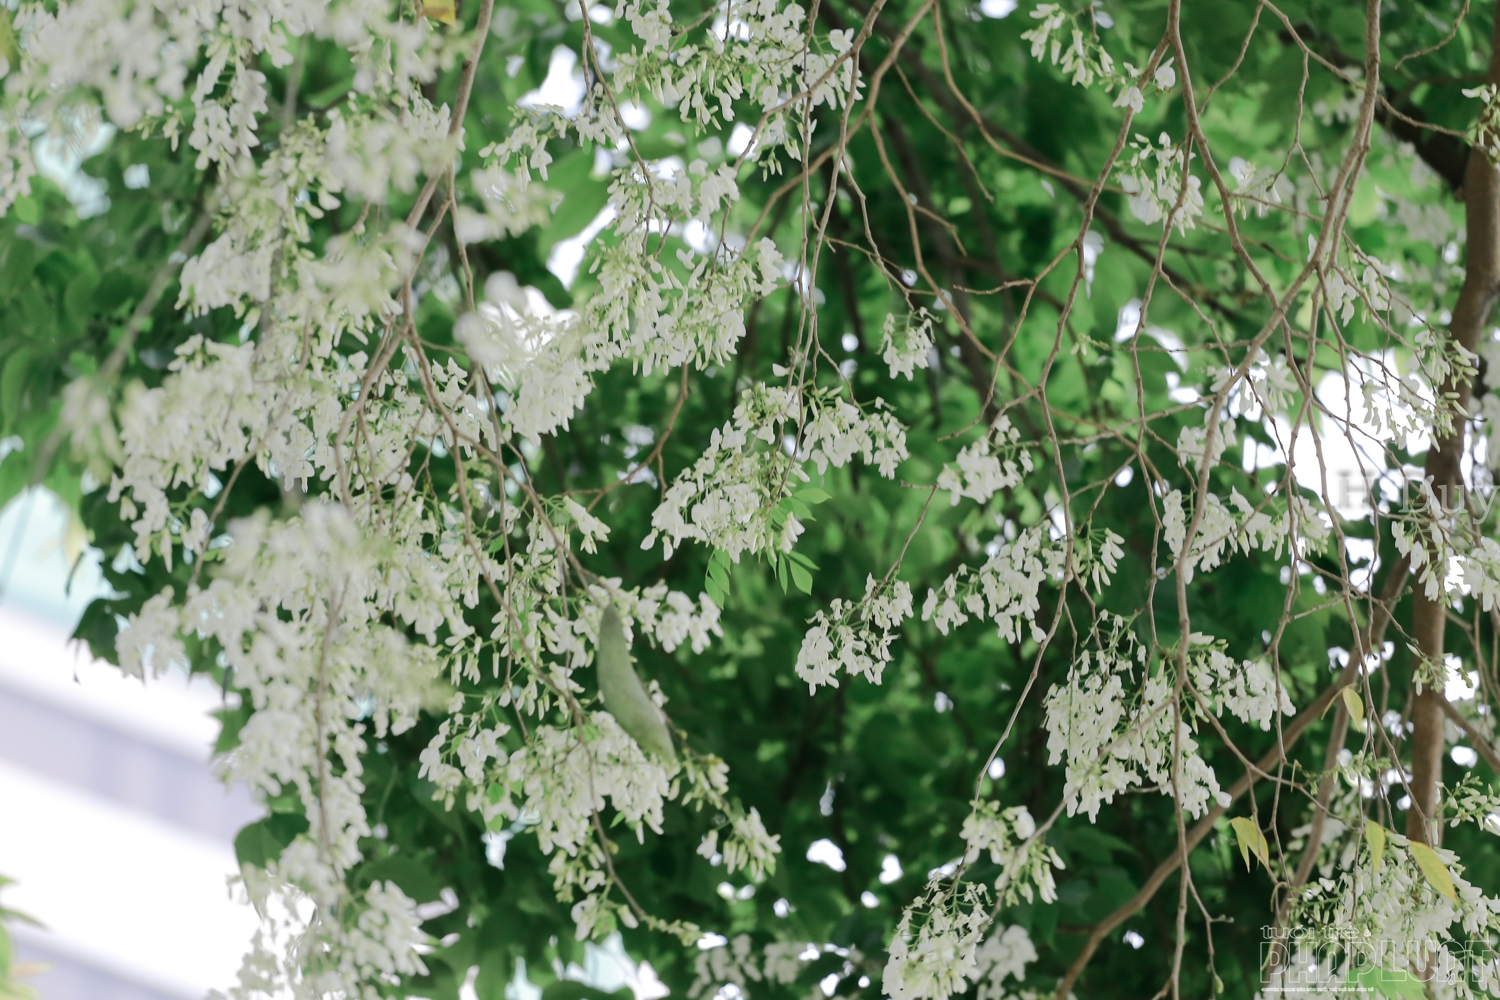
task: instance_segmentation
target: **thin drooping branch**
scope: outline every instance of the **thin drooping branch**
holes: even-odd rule
[[[1161,862],[1134,896],[1094,926],[1082,949],[1059,983],[1057,996],[1068,996],[1080,975],[1104,939],[1116,928],[1145,906],[1186,857],[1214,828],[1230,806],[1215,805],[1187,832],[1179,848]],[[1350,657],[1349,662],[1326,688],[1283,729],[1280,742],[1259,759],[1253,771],[1249,771],[1227,790],[1231,804],[1253,787],[1255,775],[1269,772],[1283,761],[1301,734],[1321,717],[1333,699],[1359,676],[1360,663],[1357,657]],[[1391,616],[1391,609],[1408,580],[1408,562],[1404,557],[1394,565],[1383,586],[1380,600],[1373,603],[1366,648],[1376,648],[1381,644]]]

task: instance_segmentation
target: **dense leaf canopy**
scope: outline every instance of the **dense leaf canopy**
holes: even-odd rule
[[[1457,940],[1490,932],[1500,873],[1489,830],[1499,547],[1492,547],[1486,372],[1499,245],[1489,4],[1106,0],[1081,8],[911,0],[669,4],[590,8],[533,0],[276,5],[275,12],[181,0],[46,0],[12,13],[0,227],[0,501],[40,481],[75,509],[115,588],[78,626],[96,653],[140,672],[180,658],[230,692],[219,748],[270,809],[235,842],[249,882],[308,895],[329,925],[361,928],[392,888],[423,905],[429,952],[317,980],[350,939],[322,929],[293,963],[305,994],[503,995],[521,960],[548,1000],[589,992],[554,980],[612,930],[679,996],[1004,997],[1075,988],[1079,996],[1256,995],[1268,971],[1265,927],[1410,935],[1449,927]],[[634,668],[663,702],[685,771],[668,769],[618,705],[610,722],[591,661],[603,603],[632,607]],[[185,85],[141,54],[171,34]],[[1422,475],[1470,501],[1437,517]],[[1448,873],[1486,893],[1443,911]],[[344,827],[323,814],[336,783],[353,801]],[[601,788],[549,806],[551,791],[593,776]],[[1422,825],[1435,808],[1462,820],[1440,837]],[[452,109],[462,113],[461,148],[444,142]],[[268,664],[303,663],[296,690]],[[554,807],[582,832],[553,836]]]

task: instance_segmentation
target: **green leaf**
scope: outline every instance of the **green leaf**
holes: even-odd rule
[[[40,220],[41,214],[39,205],[35,197],[28,196],[17,199],[12,208],[13,213],[19,222],[29,225],[36,225]]]
[[[1235,817],[1230,822],[1238,840],[1241,853],[1247,869],[1251,868],[1249,859],[1252,853],[1269,872],[1270,868],[1268,844],[1264,835],[1250,818],[1243,817]]]
[[[805,521],[814,520],[812,513],[807,505],[795,497],[787,497],[781,502],[782,507],[800,519]]]
[[[8,429],[15,423],[27,385],[27,377],[36,354],[31,348],[22,347],[11,354],[0,371],[0,419],[4,428]]]
[[[1450,874],[1444,863],[1430,847],[1418,842],[1411,842],[1408,847],[1425,879],[1434,890],[1452,902],[1457,903],[1456,890]]]
[[[586,984],[570,980],[559,980],[543,988],[542,993],[542,1000],[631,1000],[633,994],[628,987],[611,993]]]
[[[790,571],[793,583],[803,594],[811,594],[813,578],[810,572],[802,565],[796,562],[790,562]]]
[[[1350,718],[1358,731],[1364,731],[1364,704],[1361,696],[1353,684],[1342,689],[1341,693],[1344,705]]]
[[[251,824],[243,829],[235,836],[234,846],[236,857],[240,864],[264,868],[268,862],[279,857],[286,844],[276,835],[268,819]]]
[[[423,861],[413,855],[399,853],[371,862],[361,867],[359,872],[360,880],[367,885],[377,881],[391,881],[418,903],[433,901],[440,897],[444,884]]]
[[[821,504],[831,499],[831,495],[817,486],[807,486],[794,492],[792,496],[806,504],[813,505]]]
[[[805,555],[795,550],[785,554],[785,556],[794,562],[810,570],[818,570],[818,565]]]
[[[1378,875],[1382,867],[1387,838],[1385,829],[1374,821],[1366,820],[1365,825],[1365,835],[1369,848],[1372,872]]]
[[[11,14],[8,8],[0,8],[0,56],[5,59],[10,71],[15,71],[19,66],[21,54]]]

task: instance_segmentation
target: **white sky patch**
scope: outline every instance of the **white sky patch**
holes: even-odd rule
[[[640,131],[646,129],[651,124],[652,114],[645,106],[633,101],[626,101],[619,104],[620,119],[626,127],[634,131]]]
[[[613,205],[606,205],[584,229],[575,236],[560,241],[553,246],[548,256],[547,267],[561,282],[566,287],[570,288],[576,279],[588,244],[617,216]]]
[[[836,872],[843,872],[846,868],[845,860],[841,849],[829,839],[824,838],[813,842],[809,847],[806,854],[807,860],[824,865]]]
[[[82,172],[81,163],[105,150],[116,131],[114,126],[97,118],[89,119],[75,114],[61,131],[47,130],[37,123],[27,131],[33,135],[33,157],[38,173],[56,183],[73,205],[81,219],[104,213],[110,205],[105,182]]]
[[[898,858],[893,854],[886,854],[882,860],[882,868],[877,880],[883,884],[890,884],[900,879],[904,873]]]
[[[750,149],[754,133],[752,128],[743,123],[736,123],[732,130],[726,148],[730,155],[737,158],[743,155]]]
[[[1399,499],[1400,481],[1393,477],[1384,447],[1395,439],[1389,426],[1380,422],[1380,415],[1388,415],[1399,428],[1415,425],[1415,415],[1386,391],[1376,378],[1394,378],[1376,373],[1374,363],[1357,360],[1351,368],[1351,380],[1336,372],[1327,373],[1316,386],[1316,397],[1326,411],[1317,415],[1318,440],[1307,425],[1299,429],[1293,449],[1294,473],[1300,486],[1323,494],[1325,475],[1328,497],[1337,511],[1346,517],[1361,518],[1369,514],[1372,491],[1389,500]],[[1290,421],[1280,415],[1267,423],[1267,429],[1283,449],[1291,439]],[[1408,434],[1405,443],[1409,451],[1417,453],[1427,450],[1426,435]],[[1365,383],[1370,384],[1371,408],[1365,407]],[[1412,469],[1408,478],[1414,481],[1421,479],[1419,470]]]
[[[649,962],[637,962],[626,952],[620,932],[614,932],[600,944],[585,943],[583,964],[571,963],[563,970],[562,979],[583,983],[607,993],[613,993],[625,987],[630,988],[636,1000],[657,1000],[668,995],[670,990],[659,978]]]
[[[1444,688],[1445,697],[1451,702],[1473,700],[1478,692],[1479,676],[1476,671],[1464,671],[1460,658],[1451,654],[1445,657],[1447,672]]]
[[[540,86],[524,95],[516,102],[519,107],[553,106],[559,108],[566,117],[573,117],[579,112],[586,90],[586,86],[583,72],[578,66],[578,54],[566,46],[559,46],[553,50],[550,58],[548,72]]]
[[[683,226],[682,237],[689,247],[701,255],[706,255],[712,252],[718,243],[717,235],[712,228],[698,219],[691,219]]]
[[[1165,349],[1179,368],[1185,371],[1189,362],[1188,353],[1180,337],[1171,331],[1153,324],[1146,327],[1144,332]],[[1141,310],[1142,302],[1138,299],[1131,299],[1121,307],[1118,314],[1114,340],[1118,343],[1133,339],[1140,327],[1142,319]],[[1093,260],[1097,260],[1098,252],[1102,252],[1102,238],[1100,238]],[[1086,239],[1085,254],[1086,266],[1091,267]]]
[[[994,19],[1004,19],[1016,10],[1018,5],[1017,0],[981,0],[979,7],[980,12],[983,16]]]

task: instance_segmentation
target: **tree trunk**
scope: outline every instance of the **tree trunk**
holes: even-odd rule
[[[1478,144],[1470,151],[1462,194],[1466,203],[1467,253],[1465,276],[1450,322],[1450,337],[1468,351],[1474,352],[1500,292],[1500,174]],[[1436,846],[1440,842],[1441,825],[1428,820],[1436,816],[1444,745],[1443,726],[1445,697],[1441,672],[1438,679],[1415,697],[1412,710],[1412,802],[1407,816],[1406,833],[1411,839]],[[1435,439],[1427,455],[1424,469],[1438,501],[1452,508],[1464,505],[1460,460],[1466,432],[1462,418],[1456,418],[1452,434]],[[1414,586],[1413,632],[1423,657],[1441,667],[1443,661],[1446,600],[1428,599],[1420,582]],[[1451,379],[1442,386],[1462,412],[1468,412],[1471,394],[1469,378]],[[1500,17],[1497,17],[1488,77],[1490,81],[1500,83]]]

